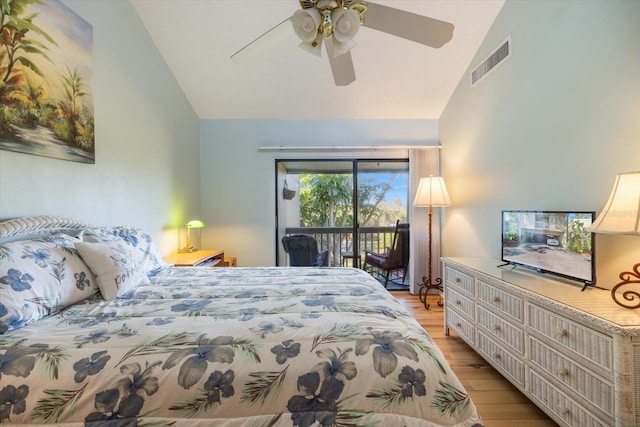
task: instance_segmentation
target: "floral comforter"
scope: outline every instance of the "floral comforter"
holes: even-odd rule
[[[437,347],[421,327],[383,287],[361,270],[332,268],[168,268],[152,279],[150,284],[139,287],[119,299],[86,301],[23,328],[0,335],[0,422],[21,425],[52,423],[73,426],[212,426],[476,426],[481,424],[474,405]]]

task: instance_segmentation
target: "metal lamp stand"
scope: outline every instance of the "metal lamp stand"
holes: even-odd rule
[[[426,310],[431,306],[427,302],[427,296],[430,290],[437,290],[440,297],[437,303],[439,306],[443,306],[442,297],[442,278],[432,278],[432,205],[429,205],[428,218],[428,236],[429,240],[428,257],[428,276],[424,276],[422,279],[423,281],[419,289],[419,299],[424,305]]]

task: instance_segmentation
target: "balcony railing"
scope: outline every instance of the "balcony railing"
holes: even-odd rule
[[[385,252],[387,247],[392,245],[395,226],[389,226],[387,227],[359,227],[358,242],[359,246],[358,250],[353,251],[353,229],[350,227],[287,227],[284,233],[288,235],[295,234],[306,234],[315,238],[318,242],[319,250],[329,249],[329,266],[351,266],[355,265],[353,255],[360,256],[359,268],[364,258],[364,250],[366,249],[381,253]]]

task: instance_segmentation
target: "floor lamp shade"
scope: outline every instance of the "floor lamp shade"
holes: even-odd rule
[[[417,192],[414,201],[414,206],[419,207],[431,206],[435,207],[446,206],[450,205],[451,203],[443,177],[437,176],[422,177],[419,183]]]

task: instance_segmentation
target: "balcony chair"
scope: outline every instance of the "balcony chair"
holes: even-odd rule
[[[341,261],[341,266],[343,267],[347,266],[347,260],[351,259],[351,266],[356,268],[356,257],[360,258],[360,253],[356,254],[353,249],[353,241],[347,241],[343,246],[340,253]]]
[[[407,270],[409,263],[409,224],[404,223],[400,224],[399,219],[396,224],[391,247],[387,247],[386,253],[377,253],[370,250],[365,250],[365,257],[362,269],[373,275],[375,273],[380,277],[384,277],[384,285],[386,289],[390,279],[392,273],[400,276],[400,271],[403,285],[407,275]],[[390,281],[397,283],[395,280]]]
[[[289,266],[328,266],[328,250],[318,251],[318,245],[316,239],[311,236],[302,234],[296,234],[292,235],[282,237],[282,242],[285,252],[287,252],[289,256]]]

